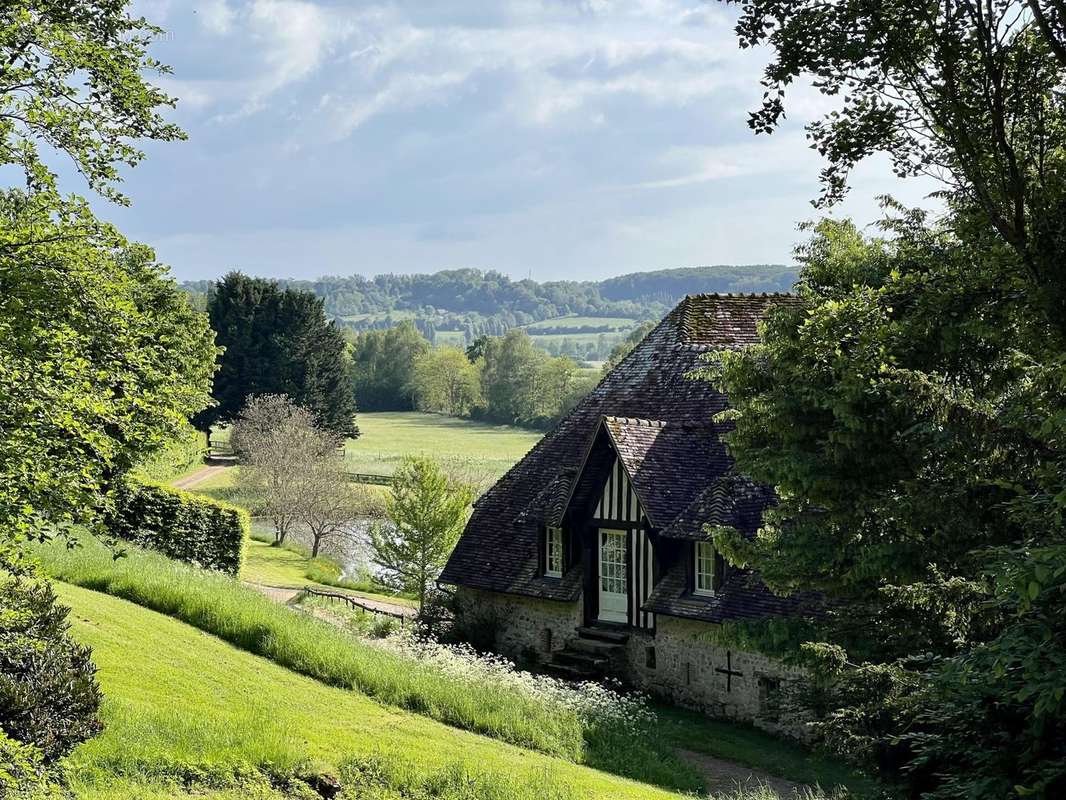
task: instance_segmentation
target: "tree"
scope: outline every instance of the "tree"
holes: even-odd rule
[[[455,545],[468,516],[473,494],[468,487],[451,482],[438,463],[430,459],[407,457],[396,472],[391,495],[387,503],[387,521],[373,525],[370,530],[372,561],[383,570],[386,582],[398,588],[417,595],[421,606],[424,602],[429,584],[438,576]]]
[[[361,406],[366,410],[408,410],[413,408],[412,391],[414,365],[417,358],[429,351],[430,345],[411,321],[405,321],[394,327],[381,331],[368,331],[359,335],[354,346],[352,369],[352,378]]]
[[[312,557],[317,557],[323,544],[345,539],[354,540],[356,536],[353,525],[358,518],[365,515],[367,505],[364,488],[353,485],[344,467],[343,459],[334,452],[320,456],[302,467],[291,479],[298,485],[296,501],[297,514],[309,533],[312,545]]]
[[[142,139],[165,141],[184,138],[181,129],[163,120],[158,109],[174,105],[173,99],[141,77],[147,72],[164,73],[170,70],[147,55],[148,46],[162,30],[129,13],[126,2],[94,0],[72,3],[61,0],[10,0],[0,11],[0,163],[23,168],[28,185],[36,190],[54,187],[55,175],[42,161],[37,143],[43,142],[48,150],[68,157],[93,190],[114,201],[128,202],[114,187],[119,180],[118,165],[135,166],[144,155],[133,142]]]
[[[190,309],[184,296],[164,274],[149,248],[127,242],[111,226],[95,221],[84,202],[60,201],[51,193],[0,192],[0,397],[0,530],[4,531],[0,547],[30,536],[40,539],[56,526],[92,522],[117,478],[180,433],[186,417],[207,405],[215,351],[205,320]]]
[[[321,460],[333,455],[341,442],[334,437],[317,429],[312,412],[298,406],[289,398],[283,395],[251,396],[232,429],[231,443],[240,460],[241,466],[238,472],[238,485],[271,520],[274,526],[276,544],[283,543],[295,524],[305,517],[303,493],[306,487],[299,478]]]
[[[779,305],[762,329],[764,342],[747,350],[719,353],[707,373],[730,398],[736,429],[726,440],[739,472],[776,487],[779,499],[753,541],[730,529],[714,530],[715,545],[734,564],[752,566],[775,591],[817,590],[831,599],[824,615],[725,632],[780,655],[801,659],[819,680],[801,696],[819,716],[822,735],[841,752],[875,763],[925,798],[1055,796],[1066,784],[1066,708],[1060,688],[1066,680],[1063,587],[1066,576],[1066,541],[1060,509],[1066,493],[1066,412],[1062,351],[1044,314],[1034,312],[1013,268],[1017,256],[986,228],[970,229],[956,221],[931,227],[921,214],[897,212],[885,239],[866,240],[851,224],[824,222],[801,252],[800,303]]]
[[[248,397],[257,394],[285,394],[314,414],[317,424],[340,436],[356,435],[355,408],[346,343],[339,329],[326,318],[322,302],[309,293],[290,289],[281,290],[275,281],[248,277],[234,271],[219,281],[208,301],[208,314],[219,343],[225,347],[212,390],[217,404],[197,419],[197,424],[205,427],[220,421],[231,421],[242,409]]]
[[[870,3],[859,0],[829,3],[818,0],[745,0],[737,31],[742,47],[768,46],[775,56],[764,72],[765,100],[749,121],[757,132],[772,132],[785,114],[787,86],[808,75],[823,94],[840,97],[842,106],[807,126],[813,144],[826,158],[821,203],[831,203],[843,197],[853,165],[874,152],[887,153],[899,175],[928,174],[948,184],[954,207],[974,209],[1015,253],[1018,275],[1060,336],[1066,335],[1066,277],[1061,256],[1065,244],[1061,222],[1066,209],[1066,129],[1061,88],[1066,77],[1066,6],[1059,0],[956,0],[933,3]]]
[[[416,357],[413,368],[412,383],[418,409],[456,416],[468,416],[481,402],[480,375],[477,367],[469,361],[463,350],[452,347],[439,347]]]
[[[502,337],[493,337],[486,342],[482,368],[482,386],[486,407],[486,415],[491,419],[510,424],[530,422],[537,418],[535,391],[538,371],[549,358],[546,354],[536,349],[525,330],[513,328]]]

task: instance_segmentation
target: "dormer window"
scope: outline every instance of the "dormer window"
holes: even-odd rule
[[[563,573],[563,533],[561,527],[547,527],[545,535],[545,575],[549,577],[561,577]]]
[[[712,542],[695,542],[694,563],[694,581],[693,594],[707,596],[713,596],[718,586],[716,564],[717,560],[715,551]]]

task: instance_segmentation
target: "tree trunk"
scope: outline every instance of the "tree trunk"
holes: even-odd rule
[[[318,557],[320,546],[322,539],[322,535],[312,532],[313,539],[312,554],[312,558]]]

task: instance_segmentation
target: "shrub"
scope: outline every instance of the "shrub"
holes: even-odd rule
[[[67,609],[57,604],[54,592],[46,582],[7,575],[0,584],[0,732],[16,742],[32,746],[32,751],[15,752],[15,745],[0,739],[0,748],[20,759],[25,773],[28,758],[35,753],[41,764],[50,765],[69,752],[79,743],[95,735],[101,729],[97,714],[101,699],[88,649],[77,644],[68,636]],[[0,761],[0,787],[3,780],[3,767]]]
[[[39,749],[31,745],[23,744],[10,738],[0,729],[0,797],[12,800],[63,800],[64,795],[45,766]]]
[[[247,512],[241,508],[168,487],[128,480],[121,483],[117,490],[113,509],[108,512],[105,522],[111,534],[123,540],[160,552],[169,557],[233,575],[239,574],[243,558],[244,543],[251,527]]]

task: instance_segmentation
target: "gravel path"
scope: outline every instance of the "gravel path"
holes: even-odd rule
[[[174,488],[187,490],[203,482],[224,470],[229,468],[229,465],[207,465],[171,483]]]
[[[761,771],[697,752],[679,749],[679,755],[697,769],[704,777],[709,793],[713,795],[734,793],[738,788],[753,789],[765,784],[780,800],[792,800],[805,797],[807,787],[769,774]]]

